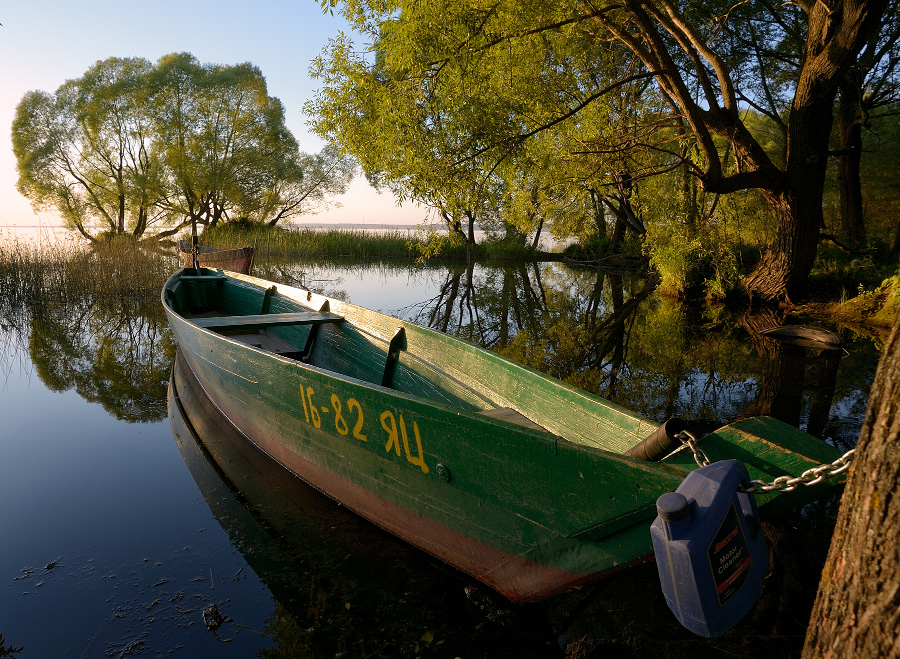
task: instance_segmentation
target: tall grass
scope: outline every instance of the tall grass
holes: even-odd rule
[[[226,224],[204,233],[200,241],[204,244],[221,249],[257,245],[257,260],[268,257],[331,257],[373,260],[393,258],[416,259],[421,255],[422,241],[414,233],[400,230],[387,230],[380,232],[371,232],[358,229],[324,230],[309,228],[294,229],[245,227]]]
[[[466,245],[462,240],[452,239],[445,234],[397,230],[369,231],[354,228],[335,229],[262,227],[234,222],[221,225],[202,234],[201,242],[212,247],[227,249],[255,245],[257,249],[256,261],[269,258],[303,258],[316,257],[345,258],[372,261],[387,259],[428,260],[432,259],[462,261],[467,259]],[[504,260],[533,261],[540,255],[528,245],[519,244],[503,239],[488,239],[474,246],[470,255],[477,260]]]
[[[0,314],[8,316],[27,308],[34,312],[49,302],[72,300],[89,296],[94,299],[128,296],[158,295],[165,278],[179,265],[174,252],[128,240],[117,240],[99,244],[85,244],[73,240],[54,242],[32,242],[15,239],[0,242]]]

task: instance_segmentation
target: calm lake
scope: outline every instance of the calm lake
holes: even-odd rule
[[[265,461],[248,462],[233,451],[218,433],[188,422],[167,394],[175,350],[159,301],[159,288],[126,298],[58,300],[27,309],[0,309],[0,628],[6,648],[22,648],[21,657],[90,657],[153,656],[418,657],[643,656],[665,643],[678,656],[720,656],[724,642],[733,656],[792,656],[800,646],[836,506],[835,497],[807,507],[776,528],[774,572],[755,611],[724,641],[699,640],[679,627],[665,605],[652,563],[619,574],[591,593],[573,593],[534,606],[514,607],[455,571],[377,529]],[[557,263],[513,266],[413,266],[294,263],[257,264],[256,275],[309,289],[449,332],[566,380],[659,421],[678,415],[705,431],[746,416],[767,414],[792,423],[844,449],[855,445],[880,349],[879,341],[837,327],[846,349],[828,352],[784,344],[757,332],[778,323],[774,313],[737,314],[711,307],[691,307],[657,296],[645,276],[570,267]]]

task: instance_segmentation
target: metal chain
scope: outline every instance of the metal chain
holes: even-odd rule
[[[820,465],[806,470],[796,477],[786,475],[777,477],[770,483],[759,480],[744,481],[738,488],[740,492],[751,494],[758,494],[773,491],[789,492],[795,489],[800,485],[808,486],[818,484],[829,478],[845,472],[850,468],[856,448],[849,450],[832,463]],[[701,467],[708,466],[710,462],[709,458],[698,445],[696,437],[686,430],[676,434],[675,438],[679,440],[692,451],[695,462]]]
[[[709,466],[710,460],[703,450],[699,448],[696,437],[685,429],[674,436],[692,451],[695,462],[701,467]]]
[[[827,479],[847,471],[851,466],[854,454],[856,449],[851,449],[832,463],[820,465],[806,470],[796,477],[784,476],[777,477],[770,483],[758,480],[751,480],[740,485],[739,491],[746,493],[752,493],[756,494],[777,491],[789,492],[795,489],[799,485],[811,486],[820,483]]]

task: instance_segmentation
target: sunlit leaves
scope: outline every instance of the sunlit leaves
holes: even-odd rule
[[[593,25],[577,5],[535,2],[443,3],[426,1],[413,3],[348,2],[344,5],[345,15],[368,42],[359,46],[344,34],[337,37],[314,63],[311,72],[323,82],[320,92],[306,107],[317,132],[358,158],[370,178],[391,188],[401,200],[412,199],[435,207],[447,217],[472,212],[484,227],[497,223],[493,215],[527,233],[544,222],[561,218],[588,195],[586,185],[609,182],[624,165],[620,147],[625,140],[635,143],[637,108],[648,109],[657,101],[625,52],[595,38]],[[632,156],[629,168],[641,169]]]
[[[147,60],[111,58],[93,65],[81,79],[67,81],[53,95],[38,91],[28,92],[18,106],[12,130],[13,144],[19,171],[18,188],[38,209],[55,209],[70,226],[88,234],[91,223],[99,223],[102,229],[112,233],[124,233],[127,223],[138,236],[143,232],[151,212],[150,201],[159,191],[159,161],[151,146],[150,129],[151,118],[141,86],[151,66]]]
[[[286,126],[284,105],[269,94],[261,70],[249,63],[233,65],[202,64],[189,54],[177,53],[162,57],[155,65],[141,58],[111,58],[96,63],[80,78],[63,83],[53,94],[39,91],[28,92],[19,104],[13,127],[13,144],[19,171],[18,189],[39,209],[54,210],[89,239],[101,233],[141,237],[151,226],[157,235],[171,234],[190,221],[211,227],[222,220],[242,218],[272,224],[327,205],[327,196],[343,192],[355,173],[353,162],[333,151],[312,155],[300,154],[296,140]]]

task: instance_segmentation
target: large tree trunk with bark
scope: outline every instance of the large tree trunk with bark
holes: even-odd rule
[[[877,370],[853,466],[846,485],[834,534],[808,630],[803,655],[805,659],[900,658],[900,486],[900,326],[898,316]]]
[[[778,223],[774,242],[744,283],[747,292],[766,301],[783,300],[798,295],[812,268],[816,255],[820,231],[824,224],[822,205],[828,157],[828,144],[833,124],[832,112],[840,78],[850,59],[844,54],[845,67],[828,61],[830,75],[825,75],[815,67],[805,66],[792,105],[788,123],[786,164],[781,186],[760,190],[776,215]],[[816,60],[816,45],[812,39],[807,51],[807,60]]]
[[[790,301],[790,296],[798,296],[807,279],[815,260],[823,214],[821,206],[822,195],[819,191],[817,200],[815,188],[822,189],[820,184],[812,178],[801,184],[801,189],[788,192],[780,196],[766,195],[778,219],[775,239],[754,270],[748,275],[743,284],[750,297],[767,302],[779,300]]]

